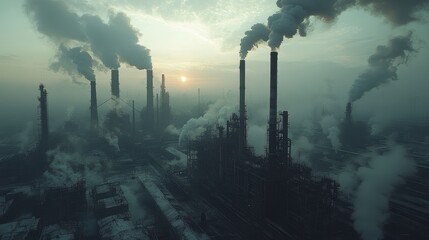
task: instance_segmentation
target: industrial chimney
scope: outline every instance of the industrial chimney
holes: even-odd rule
[[[117,98],[119,98],[120,94],[119,96],[119,72],[116,68],[116,70],[111,70],[111,94]]]
[[[39,85],[40,96],[38,100],[39,100],[40,104],[39,106],[40,110],[40,138],[39,147],[44,151],[47,149],[48,145],[49,136],[48,119],[47,98],[47,92],[43,84]]]
[[[270,104],[269,115],[268,138],[268,151],[269,157],[273,157],[277,151],[277,117],[277,70],[278,52],[271,52],[270,65]]]
[[[349,101],[349,103],[347,103],[346,108],[345,117],[345,121],[347,124],[351,124],[352,120],[352,115],[351,117],[352,111],[352,105]]]
[[[154,112],[153,93],[153,71],[149,69],[147,71],[147,108],[146,106],[147,113],[147,117],[148,119],[147,124],[148,124],[147,128],[149,129],[153,129],[154,125]]]
[[[98,127],[98,115],[97,104],[96,87],[96,83],[95,81],[91,81],[90,83],[91,89],[91,98],[90,113],[91,123],[90,121],[91,130],[96,130]]]
[[[288,111],[283,111],[281,115],[282,117],[282,128],[281,132],[282,138],[281,136],[282,142],[281,141],[282,147],[282,157],[286,158],[284,159],[280,159],[287,162],[286,163],[290,162],[291,158],[291,154],[289,134],[288,130],[289,124],[289,116]]]
[[[240,92],[239,113],[239,122],[240,126],[239,131],[239,152],[242,154],[246,146],[246,123],[245,96],[245,60],[240,60],[239,70],[240,84]]]

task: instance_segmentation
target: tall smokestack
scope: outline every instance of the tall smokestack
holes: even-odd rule
[[[48,146],[49,132],[48,123],[48,119],[47,98],[47,92],[43,84],[40,84],[39,87],[40,95],[39,99],[40,105],[40,134],[40,139],[39,146],[42,150],[46,150]]]
[[[90,121],[91,130],[94,130],[98,128],[98,115],[97,104],[96,87],[96,83],[95,81],[91,81],[90,83],[91,91],[91,96],[90,115]]]
[[[153,93],[153,71],[150,69],[148,69],[147,72],[147,108],[146,106],[147,111],[148,125],[148,129],[153,129],[154,123],[154,112]]]
[[[283,111],[282,116],[282,149],[283,151],[282,156],[285,157],[287,162],[289,162],[291,158],[290,156],[291,152],[290,153],[289,135],[288,129],[289,123],[289,116],[288,111]]]
[[[269,135],[269,143],[268,141],[269,152],[268,152],[270,157],[276,154],[277,150],[277,72],[278,52],[271,52],[270,65],[270,99],[269,122],[269,129],[268,127]]]
[[[239,121],[240,125],[239,132],[239,152],[243,154],[243,151],[246,146],[246,118],[245,113],[246,115],[245,108],[245,60],[240,60],[239,72],[240,78],[240,94],[239,113],[240,117]]]
[[[116,68],[116,70],[111,70],[111,94],[117,98],[119,98],[119,72]]]
[[[159,96],[157,92],[156,97],[156,121],[155,125],[156,123],[156,128],[158,128],[160,124],[160,120],[159,118],[160,114],[159,113]]]
[[[352,106],[351,102],[348,102],[346,106],[346,110],[345,114],[346,114],[345,118],[345,122],[348,124],[350,124],[352,121],[352,115],[351,117],[352,111]]]

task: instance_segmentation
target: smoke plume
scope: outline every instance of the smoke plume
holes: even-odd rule
[[[375,151],[371,151],[355,161],[354,165],[348,165],[338,176],[338,180],[342,191],[351,195],[354,208],[352,216],[354,223],[354,227],[361,236],[363,240],[376,240],[383,239],[383,227],[389,216],[389,202],[391,195],[397,186],[403,184],[405,179],[416,172],[416,167],[414,161],[407,156],[407,150],[402,146],[391,142],[387,143],[388,151],[381,153]]]
[[[429,0],[409,0],[405,1],[401,0],[359,0],[359,4],[364,7],[368,8],[374,13],[382,15],[387,19],[393,24],[398,26],[407,24],[414,21],[420,20],[416,13],[422,10],[429,10]]]
[[[90,54],[86,51],[85,51],[80,47],[76,47],[69,49],[65,45],[61,44],[58,50],[56,57],[56,62],[52,63],[50,67],[52,70],[57,71],[62,70],[68,74],[73,77],[77,74],[84,76],[87,80],[92,81],[96,80],[93,68],[93,60]]]
[[[241,39],[241,44],[240,55],[241,59],[245,59],[249,51],[255,48],[257,48],[259,43],[268,41],[268,39],[270,31],[267,26],[263,25],[265,24],[258,23],[251,27],[251,30],[245,32],[246,36]]]
[[[182,128],[179,138],[179,144],[183,144],[183,141],[190,140],[194,139],[199,136],[207,130],[217,125],[225,125],[227,121],[230,117],[233,112],[234,112],[234,108],[232,104],[228,101],[224,99],[219,99],[218,101],[210,105],[206,113],[202,116],[198,118],[193,118],[187,121],[187,122]]]
[[[96,57],[101,60],[106,67],[112,69],[116,69],[120,67],[120,62],[126,63],[139,69],[152,69],[150,51],[146,48],[138,44],[140,33],[131,26],[129,18],[123,13],[112,13],[109,17],[109,21],[105,24],[99,16],[86,14],[81,16],[71,11],[65,2],[52,0],[27,0],[24,6],[29,16],[34,22],[39,32],[45,35],[58,44],[62,44],[68,46],[70,42],[77,41],[89,48]]]
[[[357,175],[362,181],[357,189],[353,216],[355,229],[359,232],[364,240],[377,239],[382,239],[382,227],[388,217],[388,211],[389,199],[391,194],[397,185],[404,183],[404,178],[413,174],[416,170],[415,163],[407,157],[405,148],[401,146],[393,146],[392,150],[382,155],[373,153],[368,166],[364,166],[358,169]]]
[[[397,71],[398,65],[403,64],[407,62],[409,53],[416,51],[413,47],[413,44],[411,39],[412,35],[411,33],[405,36],[399,36],[390,40],[388,46],[378,46],[375,53],[368,58],[368,69],[356,79],[349,93],[349,100],[353,102],[360,99],[367,92],[383,84],[387,83],[391,80],[398,80]]]
[[[100,17],[91,15],[83,15],[81,19],[84,31],[87,37],[87,41],[90,45],[93,53],[102,61],[105,66],[111,69],[118,69],[121,61],[137,68],[138,69],[152,69],[152,66],[150,52],[147,48],[138,44],[140,33],[131,26],[129,18],[123,13],[110,14],[108,23],[103,22]]]
[[[335,20],[338,15],[352,5],[353,0],[324,0],[326,1],[310,0],[301,1],[293,0],[278,0],[277,5],[281,10],[268,18],[268,26],[270,30],[268,45],[273,49],[280,47],[284,37],[291,38],[298,33],[302,36],[306,36],[309,23],[309,19],[312,15],[327,22],[331,22]]]
[[[47,152],[49,163],[48,169],[44,173],[43,175],[46,181],[46,184],[54,186],[67,186],[72,185],[85,178],[87,184],[92,185],[103,183],[103,173],[110,167],[110,163],[108,156],[104,156],[101,152],[93,153],[95,152],[86,152],[84,149],[87,143],[85,140],[77,136],[69,135],[61,143],[58,147]]]
[[[339,139],[340,134],[339,123],[333,116],[329,115],[323,117],[320,122],[320,125],[324,134],[328,136],[326,137],[330,140],[331,144],[335,151],[339,150],[340,146],[341,148],[341,143]]]
[[[246,36],[241,41],[240,57],[244,59],[249,51],[258,45],[261,41],[265,41],[267,32],[269,33],[268,44],[273,50],[279,48],[284,38],[293,38],[298,32],[300,36],[306,36],[311,22],[309,17],[315,17],[328,23],[333,23],[342,12],[352,7],[360,7],[376,14],[384,16],[389,22],[396,26],[404,25],[420,19],[417,12],[429,9],[429,0],[413,0],[409,1],[397,0],[326,0],[322,1],[318,0],[277,0],[276,4],[281,10],[268,17],[268,29],[262,24],[257,24],[253,26],[251,30],[246,32]]]
[[[38,31],[43,34],[56,41],[62,42],[71,40],[84,41],[87,39],[80,23],[80,18],[77,14],[70,11],[65,1],[45,0],[26,0],[24,7],[28,15],[33,19]]]

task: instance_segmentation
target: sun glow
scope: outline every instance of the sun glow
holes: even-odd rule
[[[187,77],[185,76],[181,76],[180,78],[181,82],[186,82],[187,81]]]

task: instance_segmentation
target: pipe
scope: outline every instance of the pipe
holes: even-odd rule
[[[349,101],[349,103],[347,103],[346,108],[346,113],[345,111],[346,117],[345,121],[348,125],[349,124],[352,122],[352,105]]]
[[[240,92],[239,113],[240,116],[239,121],[240,126],[239,131],[239,152],[242,154],[246,146],[246,118],[245,113],[246,115],[245,108],[245,60],[240,60],[239,70],[240,82]]]
[[[278,52],[271,52],[270,65],[270,99],[269,122],[269,126],[268,130],[269,138],[268,146],[269,152],[269,156],[275,155],[277,151],[277,144],[278,146],[277,139],[277,72]]]
[[[119,91],[120,93],[119,86],[119,71],[116,69],[112,70],[111,71],[111,93],[113,97],[119,98],[120,96]]]
[[[148,125],[148,129],[153,129],[154,123],[154,105],[153,100],[154,102],[153,95],[153,70],[149,69],[147,71],[147,108]]]
[[[90,83],[91,91],[91,95],[90,116],[90,122],[91,130],[94,130],[98,128],[98,115],[97,104],[96,87],[96,83],[95,81],[91,81]]]
[[[40,119],[41,123],[40,130],[40,138],[39,147],[44,151],[46,150],[48,146],[49,136],[48,115],[47,100],[47,92],[43,84],[40,84],[39,87],[40,95],[39,99],[40,105]]]
[[[282,116],[282,151],[283,149],[282,157],[286,158],[286,161],[289,162],[291,158],[290,157],[291,152],[290,149],[290,143],[288,135],[289,117],[288,111],[283,111]]]

